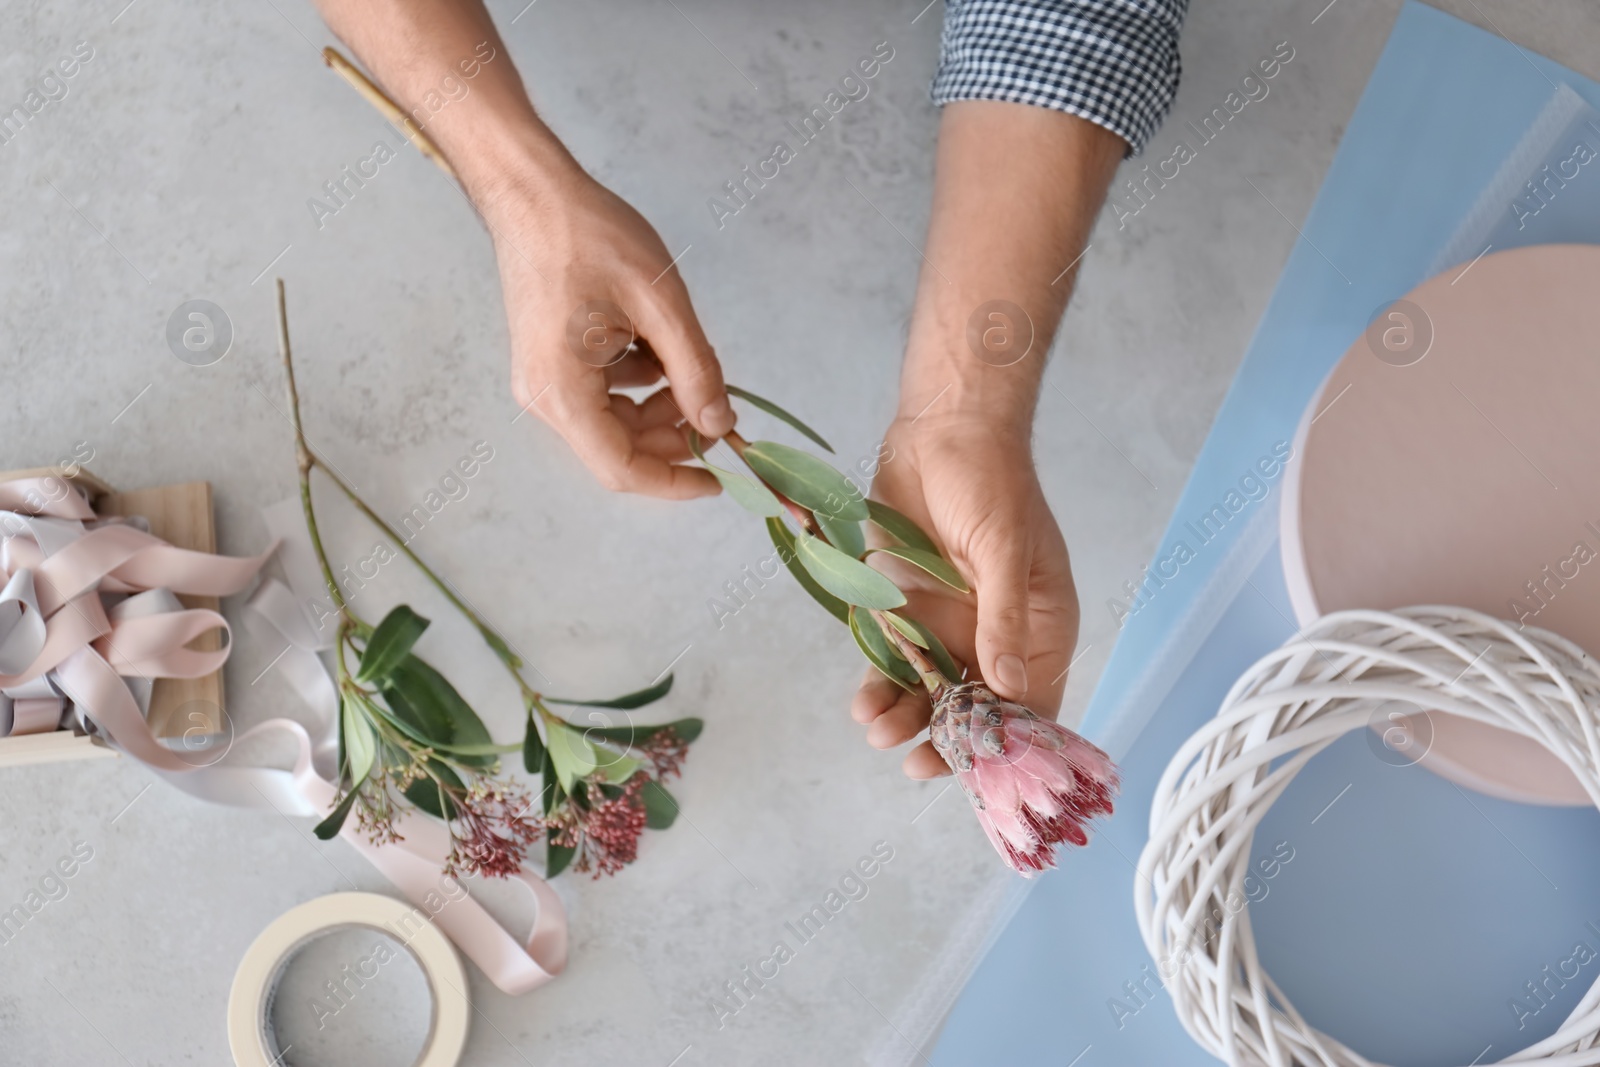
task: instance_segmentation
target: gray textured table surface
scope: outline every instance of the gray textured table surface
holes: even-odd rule
[[[310,436],[385,514],[406,512],[475,441],[489,441],[496,457],[415,543],[564,690],[607,693],[647,682],[676,658],[679,685],[663,712],[708,720],[678,790],[687,816],[617,879],[558,881],[572,914],[573,964],[563,979],[520,1000],[502,996],[477,974],[468,1063],[790,1064],[911,1062],[947,1006],[990,924],[1014,895],[958,794],[900,778],[897,755],[869,751],[844,710],[861,669],[847,637],[781,581],[718,629],[706,600],[766,549],[759,529],[722,500],[681,507],[605,494],[507,393],[505,330],[490,245],[461,195],[407,147],[320,229],[307,204],[336,173],[398,138],[319,61],[330,36],[306,2],[214,6],[180,0],[35,5],[9,0],[0,9],[0,104],[20,102],[42,69],[87,40],[95,56],[0,152],[0,366],[6,385],[0,468],[50,463],[86,441],[97,473],[122,487],[204,478],[214,483],[223,550],[253,553],[266,543],[258,509],[291,493],[294,476],[272,330],[271,275],[287,277]],[[926,97],[942,11],[910,4],[511,3],[495,5],[510,49],[550,120],[592,172],[642,209],[675,252],[731,379],[788,401],[835,437],[843,456],[868,454],[889,411],[928,202],[935,112]],[[1210,112],[1255,62],[1287,39],[1296,57],[1259,100],[1124,227],[1103,216],[1042,397],[1037,440],[1045,485],[1074,553],[1085,623],[1066,716],[1078,716],[1117,632],[1106,603],[1147,559],[1394,17],[1393,2],[1197,0],[1184,41],[1185,82],[1171,123]],[[227,986],[244,948],[273,917],[313,895],[387,883],[341,842],[323,846],[282,816],[202,807],[123,758],[0,772],[0,906],[20,900],[77,841],[95,856],[0,954],[0,1059],[9,1064],[224,1063]],[[404,1063],[424,997],[413,974],[385,977],[380,996],[320,1033],[296,1003],[366,942],[321,945],[292,971],[278,1014],[295,1063]],[[720,232],[704,202],[880,40],[896,50],[875,86]],[[719,1028],[715,1000],[880,840],[895,858],[748,1006]],[[1597,17],[1588,5],[1464,1],[1449,8],[1594,76]],[[227,358],[201,369],[177,361],[163,339],[172,309],[198,297],[225,308],[236,334]],[[298,706],[268,664],[277,652],[243,636],[228,670],[231,712],[242,725]],[[460,626],[440,623],[425,649],[461,665],[498,735],[517,732],[515,704]],[[441,607],[398,565],[362,593],[376,606],[408,599],[442,620]],[[358,558],[374,537],[348,516],[332,519],[334,552]],[[1125,177],[1176,140],[1171,124]],[[517,898],[495,891],[496,904],[515,922]]]

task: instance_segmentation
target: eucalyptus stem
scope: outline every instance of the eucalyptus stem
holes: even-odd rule
[[[924,650],[909,640],[878,609],[869,609],[869,614],[887,639],[913,667],[931,696],[935,696],[943,688],[953,684],[955,680],[946,678]],[[737,431],[730,431],[724,439],[762,485],[769,489],[794,517],[804,532],[827,541],[826,537],[811,511],[789,498],[761,477],[744,455],[749,445]]]

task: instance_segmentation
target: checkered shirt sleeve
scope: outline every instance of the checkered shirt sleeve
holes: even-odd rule
[[[1127,140],[1132,155],[1141,151],[1171,107],[1181,74],[1177,42],[1189,0],[947,0],[939,66],[931,91],[935,104],[971,99],[1010,101],[1062,110],[1101,125]]]

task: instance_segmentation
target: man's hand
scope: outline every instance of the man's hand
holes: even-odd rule
[[[1054,718],[1062,699],[1068,663],[1077,640],[1079,613],[1065,542],[1046,504],[1034,470],[1028,437],[978,416],[940,417],[898,418],[886,435],[887,450],[874,483],[874,496],[910,517],[932,536],[976,592],[976,602],[910,566],[897,566],[893,576],[908,596],[907,612],[939,634],[957,660],[976,669],[1000,696],[1025,702],[1037,713]],[[927,729],[932,708],[925,694],[906,692],[872,668],[851,706],[852,717],[868,726],[867,740],[877,748],[896,747]],[[905,757],[904,772],[914,779],[950,773],[943,760],[926,740]]]
[[[714,353],[701,329],[671,255],[645,218],[585,173],[537,114],[481,0],[317,0],[328,23],[441,148],[493,234],[513,348],[511,378],[515,400],[557,429],[601,482],[611,488],[680,499],[719,491],[709,472],[681,464],[690,457],[678,424],[686,421],[710,440],[725,435],[735,424]],[[671,385],[638,404],[612,389],[656,384],[664,375]]]
[[[1057,715],[1078,630],[1079,611],[1064,540],[1041,492],[1031,456],[1032,423],[1045,360],[1093,222],[1126,143],[1113,133],[1076,116],[1022,104],[970,99],[946,105],[941,121],[933,210],[902,376],[900,413],[886,437],[895,453],[880,466],[873,494],[918,522],[942,546],[974,591],[967,597],[901,570],[893,575],[908,592],[910,614],[937,633],[953,654],[1002,697],[1022,700],[1041,715]],[[907,693],[873,673],[863,684],[851,708],[874,747],[888,748],[910,740],[929,723],[927,697]],[[914,779],[948,773],[942,759],[926,742],[909,753],[903,770]]]
[[[650,224],[626,203],[575,167],[552,181],[542,177],[502,184],[479,200],[494,237],[512,343],[511,387],[518,404],[540,416],[563,436],[600,482],[611,489],[680,499],[717,493],[719,486],[707,470],[682,464],[691,457],[678,425],[686,420],[712,441],[732,429],[734,421],[717,360],[697,320],[681,277],[670,267],[671,256]],[[671,385],[637,403],[612,389],[656,384],[665,374]]]

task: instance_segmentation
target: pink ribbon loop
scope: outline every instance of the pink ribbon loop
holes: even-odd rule
[[[270,719],[238,738],[287,731],[298,749],[293,770],[238,765],[227,760],[202,766],[154,736],[128,680],[205,676],[221,668],[232,647],[232,629],[217,611],[181,608],[171,593],[222,596],[242,591],[281,544],[256,557],[232,558],[179,549],[124,522],[101,524],[83,497],[64,480],[45,477],[0,482],[0,607],[0,661],[14,673],[0,673],[0,736],[53,729],[61,724],[65,699],[115,747],[146,764],[168,783],[208,802],[254,808],[271,807],[286,815],[325,817],[338,797],[337,783],[319,774],[315,763],[336,753],[337,696],[317,652],[322,640],[298,605],[322,591],[316,575],[296,574],[311,557],[296,509],[270,508],[268,523],[290,543],[284,557],[295,594],[273,579],[261,584],[246,609],[289,645],[277,662],[319,719],[314,733],[289,718]],[[533,896],[537,914],[527,938],[516,939],[468,893],[440,903],[438,888],[453,843],[446,823],[412,810],[396,819],[402,840],[379,845],[365,838],[353,819],[340,832],[504,991],[514,995],[528,992],[561,973],[567,961],[568,937],[563,903],[547,882],[525,870],[516,876]],[[218,629],[227,639],[222,650],[204,651],[186,647],[198,637]],[[102,594],[135,594],[108,613]]]
[[[0,510],[84,521],[92,520],[96,516],[82,493],[63,478],[49,475],[17,479],[0,483]]]
[[[249,583],[276,548],[276,544],[257,557],[233,558],[176,548],[151,535],[125,525],[112,525],[93,530],[41,562],[34,571],[40,606],[47,616],[62,604],[97,586],[104,579],[114,579],[136,589],[167,588],[177,593],[218,596],[239,592]]]
[[[93,646],[121,676],[195,678],[206,676],[220,669],[228,657],[231,648],[231,630],[226,620],[219,613],[204,609],[187,609],[179,611],[131,618],[113,623],[109,633],[95,641]],[[184,647],[205,633],[219,629],[230,638],[223,648],[215,650],[196,650]]]

